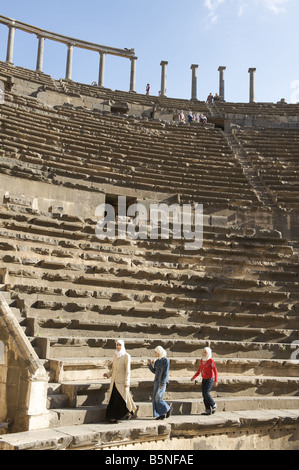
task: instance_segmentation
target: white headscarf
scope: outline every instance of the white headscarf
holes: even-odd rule
[[[211,348],[207,347],[205,347],[203,351],[206,351],[207,352],[207,356],[202,355],[202,359],[204,362],[207,361],[212,358],[212,352]]]
[[[122,340],[118,340],[117,339],[116,344],[118,343],[121,344],[122,347],[120,351],[119,352],[116,348],[115,352],[115,355],[119,358],[125,355],[126,353],[125,344],[124,346],[124,341]]]
[[[158,359],[160,359],[167,356],[167,352],[161,347],[163,346],[158,346],[155,348],[155,352],[159,355]]]

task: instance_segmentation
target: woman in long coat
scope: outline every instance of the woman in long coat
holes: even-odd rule
[[[108,395],[108,406],[106,410],[106,418],[112,422],[115,422],[120,419],[130,419],[136,412],[137,408],[133,400],[129,389],[130,385],[131,357],[126,351],[123,339],[116,342],[116,350],[113,359],[112,369],[106,374],[103,376],[111,379],[110,387]]]
[[[153,396],[152,402],[153,406],[153,415],[155,419],[164,419],[169,417],[172,411],[172,404],[168,405],[163,399],[164,394],[166,390],[166,386],[169,381],[168,375],[169,373],[169,362],[166,357],[167,353],[160,345],[155,348],[155,354],[157,358],[153,366],[150,360],[148,360],[148,367],[154,375],[155,373]]]

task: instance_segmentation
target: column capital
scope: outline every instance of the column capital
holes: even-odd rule
[[[162,66],[163,65],[168,65],[168,61],[161,61],[160,65]]]
[[[199,65],[197,64],[192,64],[190,67],[190,69],[195,69],[199,67]]]
[[[226,66],[219,66],[218,69],[219,72],[222,71],[226,70]]]
[[[256,71],[256,68],[250,68],[249,67],[248,72],[251,73]]]

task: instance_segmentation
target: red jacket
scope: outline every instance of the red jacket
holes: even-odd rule
[[[200,364],[200,366],[198,370],[191,380],[193,380],[201,374],[203,379],[209,379],[213,378],[214,375],[216,384],[218,381],[218,373],[216,365],[213,359],[209,359],[209,360],[205,362],[201,359]]]

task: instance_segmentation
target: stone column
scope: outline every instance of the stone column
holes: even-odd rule
[[[7,48],[6,62],[7,62],[13,65],[13,55],[14,45],[15,27],[13,22],[9,27],[8,39]]]
[[[131,60],[131,64],[130,81],[130,92],[135,92],[136,74],[136,65],[137,57],[133,57],[129,60]]]
[[[43,68],[43,64],[44,46],[44,42],[45,38],[41,36],[37,36],[39,42],[38,43],[38,50],[36,67],[36,71],[42,72]]]
[[[99,71],[98,86],[103,88],[104,84],[105,64],[106,53],[102,52],[100,52],[100,60]]]
[[[219,74],[219,96],[221,101],[224,101],[225,93],[225,85],[224,76],[224,72],[226,69],[226,67],[225,66],[221,66],[218,68]]]
[[[166,96],[166,70],[168,63],[168,61],[161,61],[160,65],[162,66],[161,79],[161,96]]]
[[[67,58],[66,69],[66,78],[67,80],[71,80],[72,74],[72,68],[73,56],[73,52],[74,44],[68,44]]]
[[[191,95],[191,99],[193,100],[197,100],[197,77],[198,65],[196,64],[192,64],[190,68],[192,71],[192,78]]]
[[[250,73],[250,94],[249,99],[250,103],[254,103],[255,101],[255,74],[256,68],[249,68],[248,72]]]

